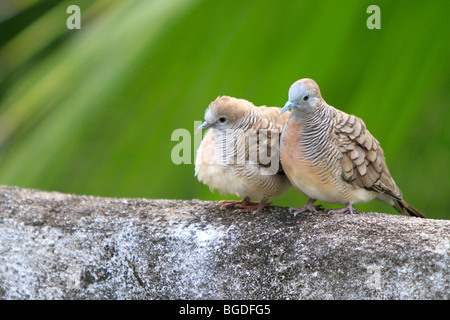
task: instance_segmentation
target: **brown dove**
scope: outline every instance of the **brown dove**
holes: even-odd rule
[[[282,113],[291,109],[291,113],[282,133],[280,151],[282,167],[293,186],[310,199],[302,208],[290,208],[296,213],[307,211],[315,211],[313,205],[316,200],[347,205],[343,208],[330,211],[335,212],[354,212],[353,204],[363,203],[376,199],[380,200],[392,206],[401,213],[419,217],[425,217],[425,215],[404,201],[402,193],[394,181],[387,167],[383,151],[379,143],[367,129],[362,119],[339,110],[327,104],[322,97],[317,83],[310,79],[302,79],[297,81],[290,87],[288,95],[289,100],[282,109]]]
[[[289,116],[288,114],[280,115],[281,108],[261,106],[257,107],[247,100],[224,96],[219,96],[206,110],[203,124],[197,128],[197,132],[209,128],[198,149],[195,162],[195,174],[199,181],[209,186],[211,191],[217,189],[220,194],[232,194],[244,198],[240,201],[221,201],[222,207],[240,207],[242,211],[249,211],[258,212],[267,205],[269,200],[284,193],[291,185],[280,165],[279,156],[279,139],[281,135],[282,128]],[[260,202],[250,202],[251,198]]]

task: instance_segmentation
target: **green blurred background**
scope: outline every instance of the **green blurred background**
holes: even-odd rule
[[[450,187],[449,164],[450,146],[449,111],[450,1],[367,1],[361,0],[327,1],[308,0],[284,1],[116,0],[54,1],[2,0],[0,6],[0,184],[102,196],[216,200],[225,199],[195,180],[193,164],[172,164],[170,151],[179,142],[171,140],[171,133],[178,128],[186,128],[193,134],[195,120],[202,120],[205,107],[219,95],[229,95],[250,100],[257,105],[284,106],[289,86],[298,78],[309,77],[318,81],[325,100],[331,105],[362,118],[384,149],[388,165],[406,200],[432,218],[450,218]],[[381,8],[381,30],[368,30],[366,8],[374,3]],[[66,8],[74,4],[81,8],[81,30],[68,30]],[[293,190],[273,202],[279,206],[301,206],[307,199]],[[357,209],[396,213],[392,207],[374,201]]]

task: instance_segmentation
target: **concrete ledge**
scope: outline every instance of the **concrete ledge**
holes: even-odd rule
[[[221,210],[216,202],[137,199],[119,199],[81,196],[1,186],[0,191],[0,298],[7,299],[450,299],[449,251],[450,247],[450,221],[425,219],[374,213],[361,213],[356,215],[319,213],[291,215],[286,208],[271,207],[256,215],[233,213],[229,210]]]

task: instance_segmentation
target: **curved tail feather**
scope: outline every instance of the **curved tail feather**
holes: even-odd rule
[[[394,208],[399,212],[403,214],[404,214],[417,217],[426,218],[426,216],[421,212],[407,203],[403,200],[398,200],[396,199],[395,201]]]

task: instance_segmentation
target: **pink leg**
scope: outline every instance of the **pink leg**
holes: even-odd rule
[[[289,208],[289,211],[294,214],[294,216],[300,213],[307,212],[317,212],[316,208],[317,209],[321,209],[320,205],[316,207],[313,205],[316,200],[317,199],[309,199],[307,203],[303,206],[298,208],[293,207]]]
[[[352,203],[348,202],[344,208],[337,209],[331,210],[329,210],[329,213],[343,213],[347,212],[351,214],[356,213],[357,213],[357,209],[352,207]]]
[[[271,203],[266,201],[269,199],[265,198],[260,202],[259,203],[257,202],[247,204],[249,205],[243,206],[242,205],[242,209],[238,209],[240,213],[241,212],[250,212],[250,211],[255,214],[262,210],[265,207],[270,205]]]
[[[226,200],[219,201],[219,202],[221,205],[221,209],[232,207],[246,207],[249,205],[254,205],[259,203],[252,202],[250,201],[250,197],[246,196],[241,200],[240,201]]]

